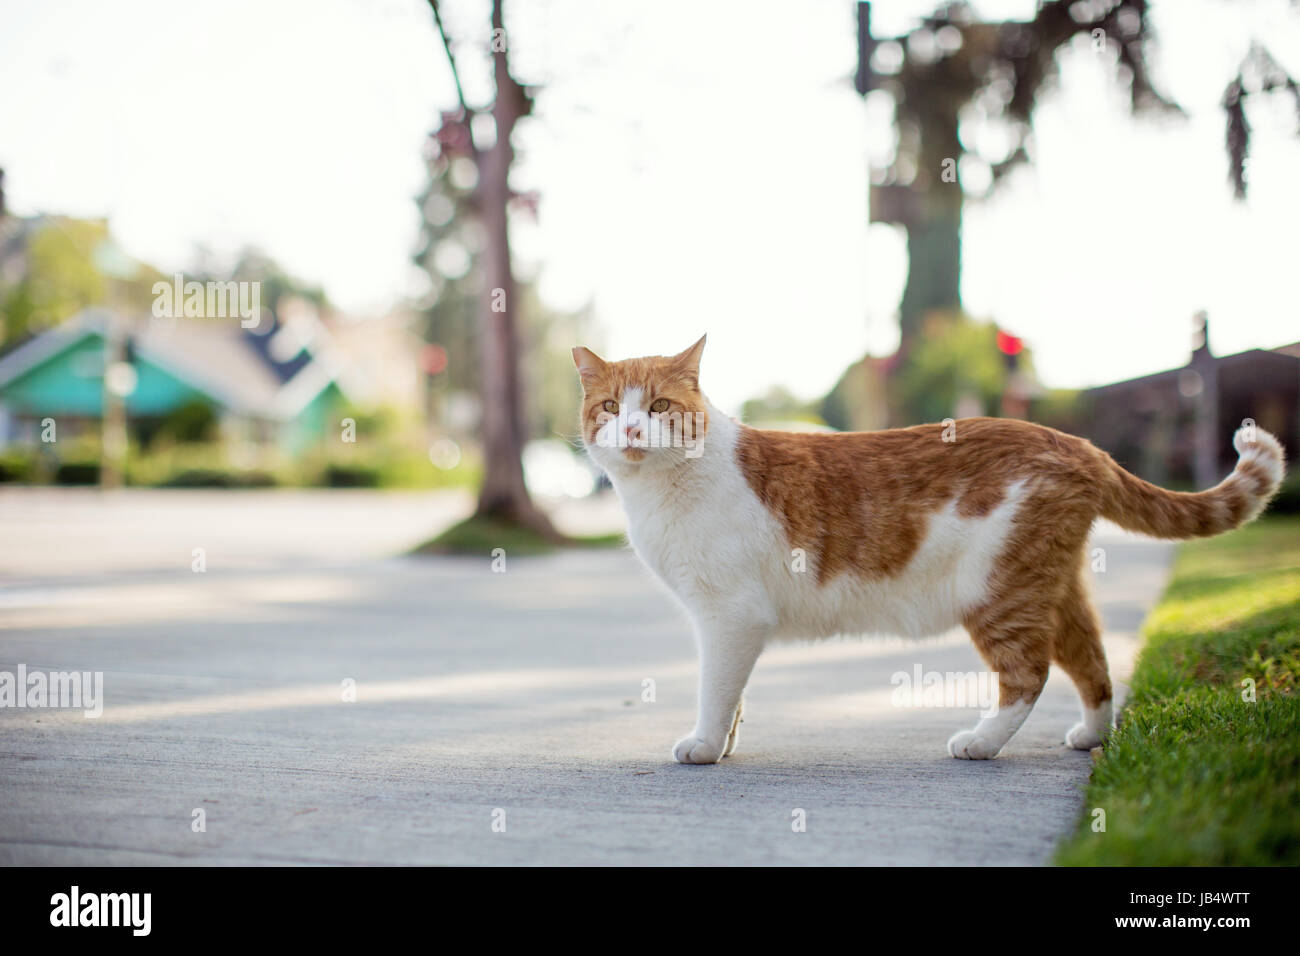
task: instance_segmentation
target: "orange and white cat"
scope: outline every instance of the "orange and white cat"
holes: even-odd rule
[[[876,432],[807,434],[753,429],[716,410],[699,389],[702,339],[681,354],[607,362],[583,347],[573,349],[583,386],[582,437],[594,461],[606,471],[627,513],[630,541],[640,557],[681,601],[693,623],[701,658],[697,724],[672,750],[679,763],[714,763],[735,749],[745,686],[761,650],[773,640],[874,632],[921,637],[964,626],[999,682],[997,711],[949,739],[948,752],[959,759],[995,757],[1027,718],[1054,662],[1072,678],[1082,699],[1082,720],[1064,736],[1068,746],[1086,750],[1101,743],[1112,727],[1112,695],[1098,619],[1084,586],[1086,542],[1098,516],[1149,536],[1178,539],[1219,534],[1256,518],[1276,491],[1284,474],[1283,449],[1273,436],[1250,425],[1234,435],[1238,465],[1218,487],[1198,493],[1169,492],[1135,477],[1086,440],[1020,420],[981,418]]]

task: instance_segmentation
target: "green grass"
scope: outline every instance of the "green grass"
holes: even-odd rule
[[[530,529],[512,523],[476,516],[472,516],[415,549],[413,553],[427,555],[468,555],[490,557],[497,548],[503,549],[508,557],[550,553],[562,547],[595,547],[599,548],[622,547],[626,538],[620,533],[605,535],[568,538],[562,543],[555,542]]]
[[[1179,552],[1170,586],[1144,626],[1145,645],[1136,666],[1130,699],[1118,729],[1095,764],[1078,830],[1058,851],[1057,862],[1064,865],[1300,865],[1300,516],[1271,517],[1224,537],[1186,544]],[[1094,807],[1105,810],[1106,832],[1092,832]],[[1255,702],[1243,700],[1246,679],[1255,682]]]

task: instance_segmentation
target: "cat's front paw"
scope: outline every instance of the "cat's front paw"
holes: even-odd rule
[[[1065,736],[1065,743],[1070,747],[1081,750],[1090,750],[1101,745],[1103,741],[1102,737],[1096,730],[1089,728],[1085,723],[1081,722],[1070,729]]]
[[[677,742],[673,749],[673,756],[677,762],[685,764],[714,764],[723,756],[725,742],[713,742],[702,739],[694,735],[690,735]]]
[[[976,731],[968,730],[955,734],[948,742],[948,751],[951,756],[958,759],[982,760],[994,758],[1001,749],[1001,744],[978,735]]]

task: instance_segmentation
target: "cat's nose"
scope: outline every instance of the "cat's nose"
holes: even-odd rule
[[[637,424],[631,424],[626,427],[626,433],[630,441],[640,441],[644,439],[645,433],[641,425]]]

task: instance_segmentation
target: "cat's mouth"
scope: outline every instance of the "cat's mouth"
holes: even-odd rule
[[[634,462],[638,462],[644,459],[646,455],[645,450],[637,447],[627,447],[623,449],[623,453],[627,460]]]

